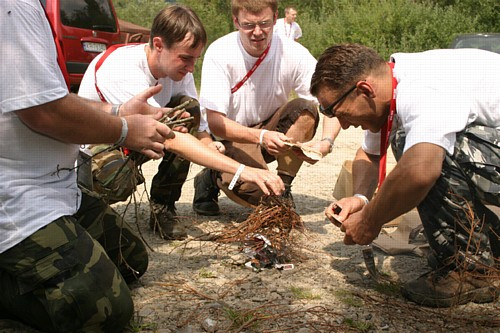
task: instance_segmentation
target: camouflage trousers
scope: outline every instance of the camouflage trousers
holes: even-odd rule
[[[84,192],[80,209],[74,216],[64,216],[48,224],[14,247],[0,254],[0,312],[40,330],[50,332],[120,332],[133,316],[133,303],[127,283],[133,281],[147,270],[148,258],[145,246],[126,223],[95,193]]]
[[[190,163],[191,162],[171,152],[166,151],[162,161],[158,167],[158,171],[152,181],[150,194],[153,202],[160,204],[172,204],[180,199],[181,190],[189,171]],[[194,118],[192,125],[188,126],[189,132],[194,135],[197,131],[200,123],[200,106],[198,101],[194,100],[186,106],[186,111]],[[167,107],[175,107],[192,98],[186,96],[178,96],[173,98]]]
[[[441,175],[426,197],[417,207],[424,229],[428,241],[438,265],[442,265],[480,271],[499,263],[500,251],[500,218],[484,205],[500,206],[500,130],[483,126],[471,125],[458,134],[453,155],[447,154],[444,160]],[[398,132],[392,142],[392,148],[397,161],[401,157],[405,141],[404,132]]]

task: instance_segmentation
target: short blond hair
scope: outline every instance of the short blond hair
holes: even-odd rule
[[[232,0],[231,8],[233,16],[238,16],[240,10],[244,9],[250,13],[255,14],[262,12],[265,8],[271,8],[274,14],[278,9],[278,0]]]

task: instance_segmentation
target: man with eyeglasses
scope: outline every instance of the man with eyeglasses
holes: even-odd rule
[[[448,307],[469,302],[483,303],[495,301],[499,293],[500,219],[486,205],[500,206],[500,93],[500,55],[488,51],[468,49],[450,50],[434,50],[418,53],[396,53],[391,56],[391,62],[387,63],[373,50],[362,45],[349,44],[330,47],[320,56],[311,84],[311,93],[318,98],[325,116],[338,118],[342,127],[359,126],[366,130],[364,141],[353,162],[353,188],[356,195],[331,204],[324,213],[341,222],[341,230],[345,232],[344,244],[368,245],[375,239],[385,223],[417,207],[431,251],[429,263],[433,270],[404,285],[401,290],[405,297],[421,305],[436,307]],[[385,152],[390,142],[398,163],[385,181]],[[378,185],[379,190],[373,200],[369,201]],[[333,212],[337,206],[343,208],[338,215]]]
[[[285,184],[285,197],[290,199],[292,206],[291,185],[303,161],[289,149],[285,142],[306,142],[324,155],[329,153],[340,128],[336,119],[327,119],[324,123],[322,141],[309,142],[314,136],[318,123],[317,101],[309,92],[309,85],[316,63],[314,57],[301,45],[273,34],[273,27],[277,18],[277,0],[252,1],[246,0],[232,0],[233,23],[238,30],[215,41],[208,49],[205,55],[202,70],[200,101],[202,112],[206,112],[208,122],[211,132],[224,143],[227,155],[243,164],[268,170],[268,163],[277,160],[277,172]],[[229,198],[243,205],[253,207],[259,204],[263,193],[258,188],[247,182],[238,182],[231,184],[234,175],[204,169],[197,175],[194,182],[195,190],[193,209],[200,215],[216,215],[220,213],[217,198],[221,188]],[[288,101],[291,91],[296,91],[298,98]]]

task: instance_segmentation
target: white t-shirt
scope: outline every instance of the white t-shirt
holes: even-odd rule
[[[274,26],[274,33],[288,38],[292,40],[295,40],[301,37],[302,37],[302,31],[300,27],[297,22],[292,22],[291,24],[286,22],[284,18],[282,18],[277,20],[275,25]]]
[[[449,154],[453,154],[457,133],[463,130],[471,123],[500,129],[500,55],[492,52],[474,49],[446,49],[442,50],[434,50],[418,53],[397,53],[390,56],[395,62],[394,74],[398,82],[396,94],[397,115],[395,119],[396,124],[404,129],[406,137],[405,151],[416,144],[424,142],[435,144],[444,148]],[[380,134],[366,131],[363,149],[368,153],[379,155],[380,147]]]
[[[97,72],[97,81],[99,89],[105,98],[109,103],[116,104],[124,103],[134,96],[150,87],[160,84],[162,85],[162,90],[147,101],[150,105],[163,107],[168,104],[173,96],[180,95],[186,95],[198,99],[193,76],[190,72],[181,81],[174,81],[167,77],[165,78],[155,79],[150,70],[147,61],[145,49],[145,44],[140,44],[121,47],[112,52],[105,60]],[[78,94],[83,97],[98,101],[100,100],[95,87],[95,66],[97,62],[103,54],[99,54],[91,63],[86,71],[81,83]],[[206,119],[201,117],[199,131],[203,131],[207,129]]]
[[[310,54],[308,50],[298,43],[273,35],[269,52],[261,64],[239,90],[231,95],[231,88],[241,81],[256,62],[257,58],[250,55],[243,49],[238,30],[220,38],[210,45],[206,52],[203,63],[200,96],[200,101],[203,111],[210,109],[224,114],[230,119],[235,121],[244,126],[251,126],[259,123],[271,117],[277,109],[287,102],[290,93],[293,89],[298,96],[313,101],[317,101],[309,92],[311,78],[316,66],[316,59]]]
[[[51,30],[39,1],[35,0],[1,0],[0,5],[0,60],[0,75],[2,79],[0,83],[0,244],[0,253],[14,246],[38,230],[61,216],[75,214],[80,204],[81,194],[77,186],[76,171],[60,170],[73,168],[78,152],[78,145],[63,143],[32,131],[18,117],[15,111],[47,103],[62,98],[68,94],[65,82],[57,62],[57,55]]]

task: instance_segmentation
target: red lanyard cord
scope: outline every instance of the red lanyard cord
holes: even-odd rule
[[[116,44],[109,47],[97,62],[95,66],[94,77],[94,79],[96,91],[98,95],[102,102],[107,102],[97,85],[97,72],[98,70],[109,55],[117,49],[117,48],[130,45],[136,45],[140,43],[130,43],[128,44]]]
[[[394,70],[394,63],[390,61],[389,65],[391,70],[392,80],[392,98],[390,104],[390,112],[387,121],[381,129],[380,146],[379,176],[378,188],[380,188],[386,176],[386,167],[387,153],[388,145],[392,127],[394,116],[396,112],[396,93],[397,81],[394,75],[393,68]]]
[[[263,61],[267,55],[269,51],[271,44],[272,43],[270,43],[263,53],[260,55],[256,62],[241,81],[236,84],[231,90],[231,94],[233,94],[240,89],[243,85],[250,77],[255,71],[258,67]]]

